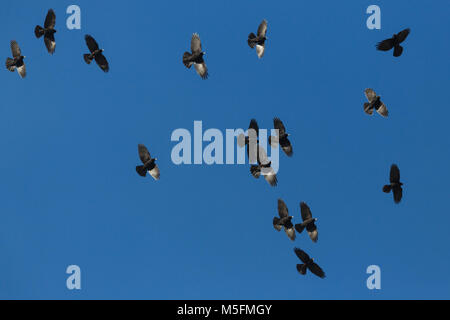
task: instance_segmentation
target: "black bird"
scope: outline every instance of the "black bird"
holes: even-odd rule
[[[267,40],[266,36],[267,28],[267,21],[264,19],[260,24],[257,31],[257,35],[256,36],[253,32],[249,34],[248,39],[248,44],[251,48],[255,48],[256,46],[256,50],[258,58],[262,58],[264,54],[265,50],[265,41]]]
[[[95,60],[98,65],[104,72],[108,72],[109,70],[109,65],[107,60],[103,54],[104,49],[100,49],[98,44],[96,41],[93,37],[89,35],[85,35],[85,40],[90,52],[90,54],[84,54],[84,59],[87,64],[90,64],[95,58]]]
[[[388,193],[392,190],[393,194],[394,201],[395,203],[399,203],[401,201],[402,197],[402,187],[403,183],[400,182],[400,171],[397,165],[394,163],[391,167],[390,172],[390,184],[388,185],[384,185],[383,188],[383,192]]]
[[[410,32],[410,28],[408,28],[396,34],[394,34],[392,38],[384,40],[380,42],[376,45],[377,50],[384,51],[388,51],[394,48],[394,52],[393,53],[394,57],[400,57],[403,51],[403,47],[399,45],[406,39]]]
[[[285,232],[289,238],[293,241],[294,241],[296,236],[294,227],[291,221],[293,217],[289,215],[288,209],[286,205],[282,199],[278,199],[278,213],[280,218],[276,217],[273,218],[273,224],[274,228],[278,231],[281,231],[282,228],[284,228]]]
[[[308,205],[304,202],[300,202],[301,217],[302,217],[303,222],[300,224],[296,224],[295,227],[298,233],[302,233],[302,232],[306,227],[307,233],[308,231],[309,236],[313,242],[317,242],[318,238],[318,232],[315,223],[317,220],[317,218],[312,218],[312,214],[310,209]]]
[[[239,135],[237,140],[238,144],[238,146],[242,148],[242,147],[247,146],[247,154],[251,163],[255,162],[256,160],[256,147],[259,141],[258,139],[259,133],[259,128],[256,120],[255,119],[251,119],[247,133],[247,137],[243,134]],[[252,157],[250,157],[250,150],[251,148],[251,153]]]
[[[290,134],[286,133],[286,131],[285,127],[282,122],[279,118],[275,117],[273,120],[274,125],[274,129],[278,129],[278,136],[270,136],[269,139],[269,144],[270,144],[274,147],[276,147],[277,143],[279,143],[282,149],[286,154],[286,155],[290,157],[293,155],[293,151],[292,146],[288,138]]]
[[[56,46],[54,35],[56,32],[55,28],[54,30],[55,25],[56,17],[54,12],[53,9],[49,9],[46,18],[44,22],[44,27],[42,27],[38,25],[36,26],[34,31],[36,38],[40,38],[40,37],[44,36],[44,42],[47,49],[50,54],[53,54],[55,50],[55,44]]]
[[[18,43],[14,40],[13,39],[10,43],[11,50],[13,57],[14,58],[9,58],[9,56],[6,60],[6,67],[9,71],[14,72],[16,69],[21,78],[24,78],[26,75],[26,69],[24,61],[25,56],[22,56],[20,47],[19,47]]]
[[[159,180],[160,176],[160,172],[158,167],[155,162],[158,158],[151,158],[150,154],[148,150],[143,144],[139,144],[138,146],[138,150],[139,156],[141,160],[144,165],[136,166],[136,170],[139,175],[145,178],[147,171],[155,180]]]
[[[388,110],[385,104],[380,100],[380,96],[377,95],[373,89],[368,88],[364,91],[367,98],[369,102],[364,103],[364,112],[372,116],[374,108],[381,116],[386,117],[388,116]]]
[[[275,172],[273,168],[271,167],[271,163],[268,159],[266,152],[263,147],[258,144],[256,145],[257,159],[257,165],[251,165],[250,170],[251,174],[257,179],[258,179],[262,173],[266,181],[273,187],[277,185],[277,177]]]
[[[192,65],[194,65],[196,71],[202,79],[207,79],[209,75],[203,56],[206,54],[202,49],[200,38],[198,34],[194,33],[191,39],[191,52],[193,53],[185,52],[183,55],[183,60],[182,58],[183,63],[187,68],[191,68]]]
[[[297,264],[297,270],[300,274],[305,275],[307,271],[308,268],[312,273],[321,278],[325,278],[325,274],[323,270],[314,261],[314,259],[311,259],[307,253],[302,250],[298,248],[294,248],[295,253],[299,259],[304,263],[302,264]]]

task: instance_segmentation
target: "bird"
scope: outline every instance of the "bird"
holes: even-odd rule
[[[403,192],[402,187],[403,183],[401,182],[400,181],[400,171],[397,165],[392,163],[390,171],[390,184],[386,185],[383,186],[383,192],[388,193],[392,190],[393,194],[394,202],[398,204],[401,201]]]
[[[267,20],[264,19],[260,24],[257,31],[257,35],[256,36],[253,32],[249,34],[247,42],[248,42],[248,44],[252,49],[256,47],[256,51],[258,58],[262,58],[264,54],[265,50],[265,42],[267,39],[266,35],[267,29]]]
[[[278,143],[279,143],[282,149],[285,153],[286,155],[290,157],[293,155],[293,151],[292,146],[288,138],[290,134],[286,133],[286,131],[285,127],[283,123],[279,118],[275,117],[273,120],[274,125],[274,129],[278,130],[278,135],[276,136],[270,136],[269,139],[269,143],[272,147],[276,147]]]
[[[257,156],[256,154],[257,165],[251,165],[250,170],[251,174],[257,179],[258,179],[262,173],[266,181],[274,188],[277,184],[277,178],[276,174],[274,170],[271,166],[271,162],[268,159],[266,152],[263,147],[258,144],[257,143],[256,148]]]
[[[40,38],[40,37],[44,36],[44,42],[47,49],[50,54],[53,54],[55,50],[55,44],[56,46],[54,34],[58,31],[54,30],[56,17],[54,10],[50,9],[47,14],[44,23],[44,27],[39,26],[39,25],[36,26],[34,31],[36,38]]]
[[[326,277],[324,272],[319,265],[314,262],[314,259],[310,258],[308,254],[304,251],[298,248],[294,248],[295,253],[299,259],[304,263],[300,264],[296,264],[297,270],[301,275],[305,275],[307,273],[307,269],[309,269],[312,273],[321,278],[325,278]]]
[[[274,216],[273,221],[273,225],[276,230],[280,232],[283,227],[285,232],[289,239],[293,241],[295,240],[296,236],[294,227],[291,221],[293,217],[294,216],[289,216],[288,208],[282,199],[278,199],[278,210],[279,218]]]
[[[25,56],[22,56],[21,50],[18,44],[15,40],[11,40],[13,41],[10,41],[11,53],[12,51],[13,58],[9,58],[9,56],[6,60],[6,67],[9,71],[13,72],[16,70],[21,78],[27,77],[26,76],[26,69],[24,61]]]
[[[385,104],[380,100],[380,96],[377,95],[373,89],[368,88],[364,90],[365,95],[369,102],[364,103],[364,112],[372,116],[374,108],[381,116],[385,117],[388,117],[388,110]]]
[[[256,151],[254,147],[258,144],[259,140],[258,138],[259,134],[259,129],[257,121],[255,119],[251,119],[248,130],[247,131],[247,136],[246,136],[242,133],[238,136],[237,140],[238,146],[242,148],[243,147],[247,146],[247,154],[249,158],[250,163],[254,163],[256,160]],[[252,152],[250,153],[250,148]]]
[[[97,64],[104,72],[108,72],[109,70],[109,65],[107,60],[103,54],[104,50],[105,49],[100,49],[98,44],[95,39],[91,36],[89,35],[85,35],[85,41],[90,52],[90,54],[84,54],[84,59],[87,64],[89,64],[94,60],[95,60]]]
[[[309,236],[313,242],[317,242],[318,238],[318,234],[317,227],[315,223],[317,220],[317,218],[313,218],[312,215],[311,211],[308,205],[304,202],[300,202],[301,217],[302,217],[303,222],[300,224],[296,224],[295,227],[298,233],[302,233],[302,231],[306,228],[307,231]]]
[[[388,51],[394,48],[393,56],[396,57],[402,56],[401,55],[403,51],[403,47],[399,44],[401,43],[407,38],[410,32],[410,31],[409,27],[396,34],[394,34],[392,38],[387,39],[380,42],[376,45],[377,50],[384,51]]]
[[[193,64],[196,71],[200,76],[203,80],[207,79],[209,75],[207,67],[203,57],[206,53],[202,49],[200,38],[198,34],[194,33],[191,39],[191,53],[187,52],[184,52],[182,61],[185,66],[190,69]]]
[[[138,147],[138,151],[141,162],[142,161],[143,165],[136,166],[136,171],[140,176],[145,177],[147,172],[156,180],[160,180],[160,171],[158,167],[155,162],[158,158],[151,158],[150,154],[148,150],[143,144],[139,144]]]

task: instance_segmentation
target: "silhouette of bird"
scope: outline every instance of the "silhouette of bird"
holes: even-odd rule
[[[273,187],[277,185],[277,178],[276,174],[274,170],[271,166],[271,162],[268,159],[266,152],[263,147],[258,144],[257,143],[256,148],[257,165],[251,165],[250,170],[251,174],[257,179],[258,179],[262,173],[266,181]],[[252,152],[249,153],[252,154]]]
[[[247,136],[245,136],[242,132],[237,138],[237,140],[238,146],[242,148],[242,147],[247,146],[247,154],[249,158],[250,163],[252,163],[256,161],[256,147],[259,141],[258,137],[259,135],[259,128],[256,120],[255,119],[251,119],[248,130],[247,131]]]
[[[317,220],[317,218],[312,218],[312,214],[310,209],[308,205],[304,202],[300,202],[301,217],[302,217],[303,222],[300,224],[296,224],[295,227],[298,233],[302,233],[302,231],[306,228],[307,231],[309,236],[313,242],[317,242],[318,238],[318,232],[315,223]]]
[[[282,199],[278,199],[278,210],[279,218],[274,216],[273,220],[273,224],[274,228],[278,231],[281,231],[282,228],[284,228],[286,235],[293,241],[294,241],[296,236],[294,227],[291,221],[293,217],[289,215],[288,209],[286,205]]]
[[[314,262],[314,259],[311,259],[307,253],[302,250],[298,248],[294,248],[295,253],[299,259],[304,263],[300,264],[297,264],[297,270],[300,274],[304,275],[307,273],[307,269],[309,269],[312,273],[321,278],[325,278],[325,274],[323,270],[321,269],[319,265]]]
[[[394,34],[392,38],[387,39],[380,42],[376,45],[377,50],[384,51],[388,51],[394,48],[393,56],[396,57],[402,56],[401,55],[403,51],[403,47],[399,44],[401,43],[406,39],[410,32],[410,28],[406,28],[408,29],[403,30],[397,34]]]
[[[257,31],[257,35],[256,36],[253,32],[249,34],[248,39],[248,44],[251,48],[255,48],[256,46],[256,50],[258,58],[262,58],[264,54],[265,50],[265,41],[267,40],[266,36],[267,28],[267,21],[264,19],[260,24]]]
[[[202,79],[207,79],[209,75],[207,67],[203,57],[206,53],[202,49],[200,38],[198,34],[194,33],[191,39],[191,52],[193,53],[185,52],[183,55],[183,60],[182,58],[183,63],[187,68],[191,68],[193,64],[195,69]]]
[[[155,180],[159,180],[160,176],[160,172],[158,167],[155,162],[158,158],[151,158],[150,154],[148,150],[143,144],[139,144],[138,146],[138,150],[139,156],[143,164],[144,165],[136,166],[136,170],[139,175],[145,178],[147,171]]]
[[[400,171],[397,165],[393,164],[391,167],[390,172],[390,184],[386,185],[383,186],[383,192],[388,193],[392,190],[393,194],[394,201],[395,203],[399,203],[401,201],[402,197],[402,187],[403,183],[400,182]]]
[[[364,112],[372,116],[374,108],[377,111],[381,116],[386,117],[388,116],[388,111],[386,105],[380,100],[380,96],[377,95],[373,89],[367,88],[369,89],[365,89],[365,95],[369,102],[364,103]]]
[[[14,40],[13,39],[10,43],[11,50],[13,57],[14,58],[9,58],[9,56],[6,60],[6,67],[9,71],[14,72],[16,69],[21,78],[24,78],[26,75],[26,69],[24,61],[25,56],[22,56],[20,47],[19,47],[18,43]]]
[[[274,129],[278,129],[278,135],[276,136],[270,136],[269,139],[269,143],[272,147],[276,147],[278,143],[279,143],[282,149],[285,153],[286,155],[290,157],[293,155],[293,151],[292,146],[288,138],[290,134],[286,133],[286,131],[285,127],[283,123],[279,118],[275,117],[273,120],[274,125]]]
[[[89,64],[94,60],[95,60],[97,64],[104,72],[108,72],[109,70],[109,65],[107,60],[103,54],[104,50],[105,49],[100,49],[98,44],[95,39],[91,36],[89,35],[85,35],[85,39],[88,49],[89,47],[90,54],[84,54],[84,59],[87,64]]]
[[[49,9],[44,22],[44,27],[42,27],[38,25],[36,26],[34,31],[36,38],[40,38],[40,37],[44,36],[44,42],[47,49],[50,54],[53,54],[55,50],[55,46],[56,46],[54,35],[56,32],[55,28],[54,30],[55,25],[56,17],[54,12],[53,9]]]

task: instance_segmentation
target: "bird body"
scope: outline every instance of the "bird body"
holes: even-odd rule
[[[265,50],[265,42],[267,39],[266,35],[267,29],[267,22],[265,19],[260,23],[256,36],[253,32],[249,34],[247,42],[251,49],[256,48],[256,50],[258,58],[262,58],[264,54]]]
[[[296,236],[294,227],[291,221],[293,217],[289,216],[288,209],[286,205],[282,199],[278,199],[278,210],[279,218],[274,216],[273,220],[273,224],[274,228],[278,231],[281,231],[282,228],[284,228],[286,235],[293,241],[294,241]]]
[[[53,54],[55,50],[56,44],[55,40],[54,35],[57,31],[54,29],[56,20],[56,16],[53,10],[54,9],[50,9],[47,14],[46,17],[44,24],[44,28],[38,25],[36,26],[34,31],[36,38],[40,38],[40,37],[44,36],[44,42],[49,53]]]
[[[91,36],[89,35],[85,35],[85,41],[87,45],[90,52],[89,54],[84,54],[83,56],[86,63],[89,64],[94,60],[95,60],[97,64],[105,73],[109,71],[109,64],[107,60],[103,54],[104,50],[105,49],[100,49],[98,44],[95,39]]]
[[[185,66],[189,69],[193,65],[199,75],[203,80],[207,79],[209,75],[207,67],[203,57],[206,53],[202,50],[200,38],[198,34],[194,33],[191,39],[191,53],[187,52],[184,52],[182,61]]]
[[[376,94],[374,90],[370,88],[364,90],[364,92],[366,97],[369,102],[364,103],[364,112],[367,114],[371,115],[373,114],[373,110],[376,110],[378,114],[379,114],[384,117],[388,117],[389,112],[386,106],[381,100],[380,96]]]
[[[295,228],[298,233],[302,233],[305,227],[310,238],[313,242],[317,242],[318,238],[318,234],[317,227],[315,223],[317,220],[317,218],[313,218],[312,215],[311,211],[309,207],[305,202],[301,202],[300,207],[301,215],[303,222],[295,225]]]
[[[321,278],[325,278],[326,277],[324,272],[317,263],[314,262],[314,259],[310,258],[308,254],[302,250],[298,248],[294,248],[294,251],[297,256],[303,263],[301,264],[297,264],[297,270],[300,274],[304,275],[307,273],[307,269],[308,270],[312,271],[310,272]]]
[[[12,72],[17,71],[20,77],[23,78],[26,76],[26,69],[24,61],[25,56],[22,55],[21,50],[18,44],[14,39],[10,43],[11,53],[12,51],[13,58],[7,58],[5,64],[7,69]]]
[[[143,164],[143,165],[136,166],[136,171],[140,176],[145,177],[147,173],[148,172],[155,180],[159,180],[160,178],[160,172],[158,166],[157,166],[155,161],[158,159],[154,158],[151,158],[150,154],[148,150],[143,144],[139,144],[138,146],[138,150],[139,156]]]
[[[395,203],[399,203],[401,201],[402,197],[403,190],[402,188],[403,184],[400,180],[400,172],[398,166],[394,163],[391,167],[390,172],[390,184],[386,185],[383,186],[383,192],[388,193],[393,192],[393,196],[394,200]]]
[[[293,155],[293,149],[291,144],[288,138],[290,134],[286,132],[286,131],[285,127],[283,123],[279,118],[275,117],[273,120],[274,125],[274,129],[278,130],[278,132],[277,136],[270,136],[269,139],[269,144],[273,147],[275,147],[279,144],[287,156],[290,157]]]
[[[377,50],[384,51],[388,51],[394,48],[393,56],[396,57],[400,57],[403,52],[403,48],[400,44],[407,38],[410,32],[410,28],[407,28],[398,33],[393,35],[392,38],[387,39],[380,42],[376,45]]]

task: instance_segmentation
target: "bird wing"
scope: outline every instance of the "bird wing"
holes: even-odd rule
[[[257,150],[258,154],[257,153],[258,158],[257,160],[259,164],[263,165],[267,165],[269,162],[269,160],[266,152],[265,149],[258,144],[257,146]]]
[[[385,104],[381,102],[380,102],[381,103],[380,105],[376,110],[381,116],[386,117],[388,116],[388,110]]]
[[[374,114],[373,113],[373,104],[369,103],[365,102],[367,103],[364,103],[364,112],[370,115]]]
[[[273,169],[274,168],[269,167],[267,168],[262,168],[262,170],[261,171],[264,176],[265,180],[273,187],[275,187],[277,184],[277,177]]]
[[[16,67],[17,71],[19,74],[21,78],[25,78],[26,76],[26,70],[25,63],[22,63],[22,65],[18,67]]]
[[[377,50],[383,51],[387,51],[393,48],[394,46],[394,41],[391,37],[390,39],[387,39],[380,42],[376,45]]]
[[[273,224],[274,228],[278,231],[281,231],[282,226],[279,223],[280,219],[278,217],[274,217],[273,220]]]
[[[251,119],[249,126],[248,130],[249,128],[248,134],[250,137],[249,131],[250,133],[250,129],[253,129],[255,133],[257,138],[259,134],[259,128],[256,120],[255,119]]]
[[[408,28],[403,30],[397,34],[397,38],[399,42],[400,43],[404,41],[408,36],[410,32],[410,29]]]
[[[314,223],[311,223],[307,225],[306,228],[307,231],[309,236],[313,242],[317,242],[318,238],[318,234],[317,227]]]
[[[267,20],[264,19],[260,24],[257,31],[257,36],[260,37],[264,37],[266,35],[267,29]]]
[[[195,63],[194,66],[196,71],[200,76],[203,80],[207,79],[209,75],[207,67],[205,63],[206,62],[203,62],[199,64]]]
[[[300,207],[302,219],[304,221],[312,218],[312,214],[310,209],[308,205],[304,202],[300,202]]]
[[[298,248],[294,248],[295,253],[300,260],[304,263],[307,263],[310,259],[310,258],[308,254],[302,250]]]
[[[256,47],[256,51],[258,58],[262,58],[264,56],[265,48],[265,44],[259,45],[261,44],[257,44]]]
[[[278,199],[278,211],[279,215],[281,218],[288,217],[289,215],[288,209],[285,203],[282,199]]]
[[[283,135],[286,134],[286,130],[284,125],[282,121],[277,117],[276,116],[273,120],[274,125],[274,129],[278,129],[279,133],[279,135]]]
[[[55,50],[56,44],[55,39],[53,34],[49,34],[44,37],[44,42],[47,49],[50,54],[53,54]]]
[[[369,88],[366,88],[364,92],[366,97],[369,102],[371,102],[375,100],[377,96],[377,95],[373,89]]]
[[[98,43],[96,41],[93,37],[89,35],[85,35],[85,41],[91,53],[99,49]]]
[[[396,183],[400,182],[400,172],[398,166],[395,164],[394,163],[391,167],[390,172],[390,182],[392,183]]]
[[[399,203],[401,201],[402,197],[402,187],[400,186],[396,186],[391,190],[393,190],[393,194],[394,200],[395,203]]]
[[[287,156],[291,157],[293,154],[293,149],[291,144],[289,140],[286,138],[287,139],[283,139],[280,144],[282,149],[286,154]]]
[[[323,270],[320,267],[320,266],[313,262],[309,266],[310,271],[317,276],[321,278],[325,278],[325,274]]]
[[[15,40],[12,40],[10,43],[11,51],[14,58],[22,56],[21,55],[21,50],[18,44]]]
[[[44,28],[49,29],[54,29],[55,25],[56,18],[55,11],[54,13],[53,9],[50,9],[47,14],[46,17],[44,24]]]
[[[160,178],[160,172],[159,167],[155,164],[154,168],[148,171],[151,176],[156,180],[159,180]]]
[[[14,60],[8,57],[6,60],[6,64],[5,62],[6,67],[9,71],[14,72],[16,68],[15,63],[14,65]]]
[[[96,62],[99,66],[104,72],[108,72],[109,70],[109,65],[107,60],[103,54],[101,53],[99,53],[95,55],[95,60]]]
[[[200,39],[199,35],[196,33],[195,32],[192,36],[191,41],[191,52],[194,53],[198,53],[202,52],[201,40]]]
[[[142,162],[145,164],[149,161],[151,160],[151,158],[150,154],[148,150],[143,144],[139,144],[138,146],[138,150],[139,156]]]
[[[284,227],[285,232],[289,239],[291,239],[293,241],[295,240],[296,236],[295,230],[293,226],[292,226],[289,228]]]

